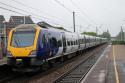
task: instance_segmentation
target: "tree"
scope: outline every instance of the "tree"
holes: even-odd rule
[[[116,40],[124,41],[124,36],[125,32],[123,32],[123,28],[121,26],[121,31],[119,33],[116,38],[118,39]]]
[[[84,32],[81,34],[92,35],[90,36],[95,36],[98,35],[94,32]]]
[[[103,32],[101,36],[100,34],[101,37],[108,38],[109,41],[111,38],[111,36],[108,30],[106,31],[108,32]]]

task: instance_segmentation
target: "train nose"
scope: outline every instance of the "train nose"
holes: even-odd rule
[[[28,57],[34,49],[31,47],[27,47],[25,48],[12,48],[8,53],[8,55],[12,55],[11,56],[16,58],[19,57]],[[33,54],[33,53],[32,52],[32,54]]]

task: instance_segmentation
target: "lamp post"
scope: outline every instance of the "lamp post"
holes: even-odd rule
[[[98,36],[99,32],[99,31],[103,25],[101,24],[98,28],[96,25],[96,36]]]
[[[78,32],[77,33],[79,32],[80,34],[82,30],[80,29],[82,29],[82,25],[75,25],[76,28],[77,30],[74,30]],[[78,29],[77,28],[79,27],[79,29]]]
[[[123,40],[125,43],[125,32],[123,30]],[[122,25],[125,27],[125,24]],[[124,19],[123,21],[125,21]]]
[[[7,47],[7,40],[6,27],[6,23],[5,25],[6,21],[4,19],[3,23],[3,27],[4,25],[3,30],[3,40],[2,38],[3,44],[3,55],[6,55]]]
[[[27,16],[24,16],[24,25],[25,23],[25,17]]]
[[[31,15],[26,15],[28,16],[24,16],[23,19],[23,21],[24,19],[23,24],[26,24],[26,17],[31,17]]]

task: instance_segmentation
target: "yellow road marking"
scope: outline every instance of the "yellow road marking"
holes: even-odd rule
[[[115,71],[116,83],[120,83],[119,80],[118,72],[116,64],[115,51],[115,47],[113,45],[113,54],[114,66]]]

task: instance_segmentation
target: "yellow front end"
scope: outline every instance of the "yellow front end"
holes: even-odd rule
[[[39,26],[35,25],[28,24],[24,25],[19,25],[19,27],[17,27],[11,30],[8,37],[7,50],[7,64],[11,66],[12,66],[13,69],[16,69],[14,71],[20,70],[21,69],[21,71],[24,70],[20,68],[27,68],[26,69],[30,67],[34,67],[34,65],[36,69],[36,65],[38,67],[41,63],[42,65],[42,61],[37,59],[36,57],[37,57],[36,53],[37,47],[37,42],[40,31],[41,30]],[[28,31],[33,29],[34,30],[33,34],[33,38],[32,35],[31,36],[32,32],[32,31]],[[31,40],[29,39],[32,39],[32,43],[30,42]],[[30,34],[28,33],[30,32]],[[25,41],[25,45],[24,43]],[[29,72],[29,69],[28,70]]]
[[[33,50],[36,50],[36,46],[35,45],[31,45],[33,46],[20,48],[10,47],[8,51],[9,52],[11,52],[9,53],[13,56],[12,57],[16,58],[21,57],[19,58],[24,57],[28,57]]]
[[[25,57],[29,57],[30,55],[33,51],[36,51],[36,47],[38,36],[40,29],[38,28],[36,28],[36,31],[33,44],[31,46],[23,47],[15,47],[11,46],[11,42],[13,34],[12,34],[15,29],[14,29],[10,31],[8,41],[7,52],[9,52],[9,53],[13,58],[17,58],[20,57],[18,58]]]

